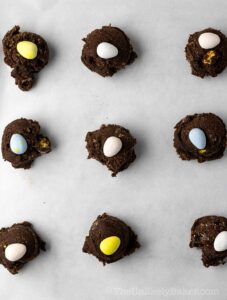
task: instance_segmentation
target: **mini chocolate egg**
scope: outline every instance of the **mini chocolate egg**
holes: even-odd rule
[[[223,231],[219,233],[216,237],[214,241],[214,247],[215,251],[219,252],[227,250],[227,231]]]
[[[38,50],[37,45],[30,41],[22,41],[18,43],[16,47],[19,54],[23,57],[30,60],[35,59],[37,56]]]
[[[106,157],[112,157],[119,153],[122,147],[122,142],[120,138],[113,136],[111,136],[106,139],[106,140],[103,147],[103,152]]]
[[[118,51],[117,46],[116,48],[113,44],[105,42],[100,43],[97,47],[97,55],[101,58],[105,59],[109,59],[117,56],[118,55]]]
[[[206,137],[204,131],[199,128],[193,128],[189,133],[189,139],[194,146],[199,149],[204,149],[206,146]]]
[[[20,155],[24,154],[27,150],[28,146],[26,141],[24,137],[20,134],[14,134],[11,136],[10,143],[10,148],[13,153]]]
[[[121,241],[119,237],[115,236],[111,236],[106,238],[100,243],[100,249],[103,254],[107,255],[111,255],[115,253],[118,249],[120,245]]]
[[[25,254],[27,250],[26,246],[24,244],[18,243],[14,243],[9,245],[8,245],[5,250],[5,255],[6,259],[12,262],[14,262],[20,260]]]
[[[199,45],[204,49],[208,49],[215,48],[220,42],[220,38],[217,34],[210,32],[205,32],[200,35],[198,39]]]

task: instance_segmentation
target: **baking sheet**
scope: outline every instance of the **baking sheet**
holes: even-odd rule
[[[2,47],[0,53],[0,132],[11,121],[22,116],[37,120],[53,142],[53,152],[38,159],[30,170],[15,170],[6,162],[0,159],[0,223],[1,227],[25,220],[31,221],[48,246],[47,251],[25,267],[19,275],[13,276],[0,267],[0,298],[9,300],[112,299],[167,299],[226,299],[226,284],[227,266],[205,269],[200,260],[201,252],[188,247],[192,222],[198,217],[211,214],[227,216],[226,184],[227,176],[227,154],[220,160],[202,164],[180,161],[172,147],[173,127],[184,115],[199,112],[212,112],[219,115],[227,124],[226,88],[227,70],[216,78],[199,79],[190,75],[190,69],[184,57],[184,48],[189,34],[210,26],[221,30],[227,35],[226,1],[196,0],[123,0],[69,0],[0,1],[0,31],[1,37],[17,23],[22,29],[40,34],[47,40],[51,51],[51,57],[48,66],[39,73],[37,84],[29,93],[22,92],[14,84],[14,79],[10,77],[10,68],[3,63]],[[123,29],[130,38],[139,58],[133,64],[111,78],[102,78],[86,69],[80,61],[82,40],[90,31],[110,23]],[[126,221],[137,233],[142,247],[132,255],[114,264],[104,267],[93,257],[82,253],[81,248],[90,226],[97,215],[105,211]],[[137,160],[116,178],[112,178],[107,169],[94,160],[86,160],[87,155],[84,140],[86,132],[97,129],[102,123],[116,123],[127,127],[137,139]]]

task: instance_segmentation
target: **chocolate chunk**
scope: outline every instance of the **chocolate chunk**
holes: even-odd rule
[[[91,70],[99,74],[104,77],[107,76],[111,76],[119,70],[130,64],[134,61],[137,56],[132,47],[129,39],[122,30],[116,27],[108,26],[103,26],[102,29],[97,29],[93,31],[85,38],[83,40],[85,44],[82,51],[81,61]],[[96,50],[100,47],[100,53]]]
[[[115,217],[109,216],[108,214],[104,213],[97,218],[92,225],[89,232],[89,236],[86,237],[85,242],[83,248],[83,252],[96,256],[99,261],[103,262],[104,265],[115,262],[127,255],[133,253],[140,245],[137,240],[137,237],[130,227],[126,225],[123,221]]]
[[[34,73],[41,71],[48,62],[49,57],[49,53],[48,46],[45,40],[40,36],[34,33],[26,32],[20,32],[20,27],[15,25],[11,30],[7,32],[3,40],[3,50],[5,55],[4,62],[12,68],[11,76],[15,78],[15,82],[21,90],[26,91],[30,90],[32,88],[34,79]],[[18,45],[22,42],[30,42],[24,45],[22,43],[20,48]],[[28,54],[28,57],[23,55],[23,53]]]
[[[195,247],[202,249],[202,260],[205,267],[214,266],[225,263],[225,259],[227,256],[227,248],[222,251],[217,251],[217,245],[215,248],[215,244],[217,240],[218,235],[223,232],[227,232],[227,219],[223,217],[217,216],[206,216],[196,220],[193,225],[191,231],[191,241],[189,246],[192,248]],[[223,245],[223,238],[221,242]]]
[[[14,121],[7,125],[4,131],[2,139],[2,153],[4,160],[10,161],[14,168],[22,168],[26,169],[30,168],[33,161],[43,153],[47,153],[51,151],[51,145],[49,139],[40,134],[40,124],[36,121],[30,120],[23,118]]]
[[[34,230],[29,222],[24,222],[19,224],[15,224],[8,228],[2,228],[0,231],[0,262],[7,270],[13,274],[17,274],[20,269],[28,262],[32,260],[39,255],[40,251],[41,250],[45,251],[45,242],[43,242]]]
[[[177,152],[182,160],[187,160],[196,159],[200,162],[202,162],[221,158],[222,157],[226,147],[226,128],[224,122],[217,116],[211,113],[205,113],[201,114],[188,115],[183,119],[175,126],[174,139],[174,146]],[[206,142],[204,149],[202,149],[194,144],[192,138],[190,141],[190,134],[194,128],[203,132],[205,136]],[[196,138],[201,138],[197,136]]]
[[[188,42],[185,49],[186,57],[191,66],[192,74],[199,77],[204,78],[204,76],[210,76],[215,77],[225,69],[227,65],[227,40],[225,35],[218,30],[211,28],[206,29],[199,32],[195,32],[194,34],[190,35]],[[220,40],[218,44],[214,42],[215,36],[213,35],[206,35],[203,39],[203,43],[199,43],[199,39],[203,33],[209,33],[217,35],[216,38]]]
[[[136,139],[134,139],[128,130],[118,125],[101,125],[100,129],[92,132],[88,132],[86,136],[87,148],[89,154],[87,158],[93,158],[97,160],[108,167],[109,170],[113,172],[111,176],[116,176],[117,173],[127,168],[134,161],[136,157],[134,147],[136,143]]]

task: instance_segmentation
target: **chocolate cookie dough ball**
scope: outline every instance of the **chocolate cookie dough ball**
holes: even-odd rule
[[[108,26],[103,26],[102,29],[97,29],[93,31],[85,38],[83,40],[85,44],[82,51],[81,61],[91,70],[99,74],[104,77],[111,76],[119,70],[130,64],[134,61],[137,56],[132,47],[129,39],[122,30],[116,27]]]
[[[119,260],[125,256],[130,254],[134,252],[140,245],[137,240],[137,237],[130,227],[125,224],[124,222],[117,218],[104,213],[97,218],[92,225],[90,229],[89,234],[86,238],[83,248],[83,252],[94,255],[99,261],[103,262],[104,265],[115,262]]]
[[[32,260],[39,255],[40,251],[41,250],[45,251],[45,242],[43,242],[34,230],[29,222],[24,222],[19,224],[15,224],[8,228],[2,228],[0,231],[0,262],[7,270],[13,274],[15,274],[28,262]]]
[[[225,69],[227,65],[227,40],[225,36],[221,31],[210,28],[195,33],[190,36],[188,42],[185,49],[186,57],[189,62],[191,66],[192,74],[199,77],[210,76],[215,77]]]
[[[202,162],[221,158],[222,157],[226,147],[226,128],[224,122],[217,116],[211,113],[205,113],[201,114],[196,114],[187,116],[183,119],[175,126],[174,139],[174,146],[177,152],[182,160],[187,160],[196,159],[200,162]]]
[[[134,147],[136,143],[136,139],[132,137],[132,136],[128,130],[118,125],[103,125],[97,130],[92,132],[88,132],[86,136],[87,148],[89,154],[88,159],[93,158],[106,165],[109,170],[113,172],[111,176],[116,176],[117,173],[127,168],[134,161],[136,157]]]
[[[15,82],[21,90],[26,91],[30,90],[32,88],[34,79],[34,73],[41,71],[48,62],[49,56],[49,52],[47,44],[45,40],[40,36],[34,33],[26,32],[20,32],[20,27],[15,25],[11,30],[7,32],[3,40],[3,50],[5,55],[4,62],[12,68],[11,76],[15,78]]]
[[[42,154],[51,152],[51,145],[49,139],[40,134],[40,124],[36,121],[30,120],[23,118],[14,121],[7,125],[4,131],[2,139],[2,152],[3,158],[11,163],[14,168],[22,168],[26,169],[30,168],[33,161]]]
[[[193,225],[191,231],[191,241],[189,246],[192,248],[195,247],[202,249],[202,260],[205,267],[214,266],[225,263],[225,259],[227,256],[227,220],[225,217],[215,216],[206,216],[196,220]]]

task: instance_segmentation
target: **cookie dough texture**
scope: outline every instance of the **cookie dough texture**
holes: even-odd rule
[[[82,39],[85,43],[84,47],[83,47],[81,59],[87,68],[95,72],[104,77],[111,76],[119,70],[123,69],[134,61],[137,56],[138,55],[134,52],[129,39],[122,30],[116,27],[108,26],[104,26],[100,29],[93,30],[86,38]],[[97,55],[97,48],[99,44],[104,42],[109,43],[115,46],[118,50],[118,56],[108,59],[103,59]]]
[[[32,260],[39,255],[40,251],[41,250],[45,251],[45,244],[37,234],[34,230],[32,226],[29,222],[22,222],[24,223],[15,224],[8,228],[2,228],[0,231],[0,262],[7,270],[13,274],[17,274],[22,267],[27,263]],[[15,243],[20,243],[26,246],[26,252],[24,256],[19,260],[14,262],[7,260],[5,254],[5,250],[8,245],[14,244]]]
[[[7,32],[3,40],[3,49],[5,57],[3,61],[12,68],[11,76],[15,78],[15,82],[21,90],[26,91],[30,90],[32,88],[34,80],[34,74],[42,70],[48,62],[49,57],[49,53],[48,46],[45,40],[40,36],[34,33],[28,32],[20,32],[20,27],[15,25],[11,30]],[[27,59],[22,56],[17,50],[17,44],[23,41],[29,41],[33,43],[37,46],[38,50],[37,55],[34,59]]]
[[[203,162],[221,158],[222,157],[226,147],[226,128],[224,123],[221,118],[211,113],[204,113],[200,114],[188,115],[175,125],[174,140],[174,146],[177,152],[182,160],[188,160],[195,159],[199,162]],[[205,133],[207,146],[205,150],[201,151],[194,146],[189,139],[189,131],[194,128],[200,128]]]
[[[225,259],[227,256],[227,250],[219,252],[215,251],[214,247],[214,243],[215,239],[219,233],[223,231],[227,231],[227,219],[223,217],[217,216],[207,216],[199,218],[195,221],[191,229],[191,237],[190,246],[191,248],[196,247],[202,249],[202,261],[205,267],[214,266],[225,263]]]
[[[87,143],[86,147],[89,153],[88,158],[93,158],[97,160],[103,164],[106,165],[109,170],[112,171],[112,176],[116,176],[118,172],[122,171],[128,168],[129,165],[135,160],[136,156],[134,149],[136,143],[136,139],[132,136],[128,130],[121,126],[117,125],[103,125],[97,130],[92,132],[88,132],[85,139]],[[103,152],[104,143],[111,136],[119,137],[122,143],[122,147],[119,153],[112,157],[106,157]]]
[[[2,139],[2,151],[3,159],[10,162],[14,168],[20,168],[29,169],[33,161],[42,154],[51,152],[51,146],[50,142],[48,138],[43,136],[40,132],[40,127],[39,122],[23,118],[22,118],[14,121],[7,125],[4,131]],[[25,139],[28,145],[27,151],[23,154],[19,155],[12,152],[10,148],[10,141],[13,134],[21,134]]]
[[[220,31],[212,28],[208,28],[190,35],[185,49],[186,57],[191,66],[191,70],[193,75],[203,78],[206,76],[210,76],[215,77],[225,69],[227,65],[227,40],[225,35]],[[208,32],[216,34],[220,37],[220,43],[216,47],[209,49],[203,49],[199,43],[199,39],[200,35]]]
[[[92,225],[90,229],[89,234],[86,238],[83,248],[83,252],[94,255],[95,257],[105,265],[111,263],[115,262],[128,255],[134,252],[140,245],[137,240],[137,236],[136,235],[129,226],[127,226],[124,222],[117,218],[104,213],[97,218]],[[119,247],[116,252],[111,255],[106,255],[102,253],[100,249],[100,245],[102,241],[111,236],[117,236],[121,242]]]

